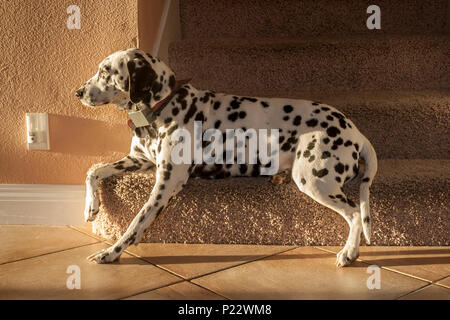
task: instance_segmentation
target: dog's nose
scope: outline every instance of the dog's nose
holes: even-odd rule
[[[81,98],[83,97],[85,89],[84,91],[84,88],[81,88],[77,90],[75,94],[77,96],[75,97]]]

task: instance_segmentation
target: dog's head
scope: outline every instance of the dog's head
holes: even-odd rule
[[[175,76],[172,70],[160,60],[151,56],[138,49],[129,49],[127,50],[119,51],[105,58],[100,64],[97,73],[76,91],[76,95],[81,101],[86,106],[94,107],[111,103],[116,105],[120,110],[130,109],[133,104],[140,103],[144,103],[150,106],[169,95],[175,84]]]

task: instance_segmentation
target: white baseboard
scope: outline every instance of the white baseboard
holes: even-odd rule
[[[80,225],[84,223],[83,218],[85,187],[82,185],[50,185],[28,184],[0,184],[0,224],[26,224],[49,225]]]

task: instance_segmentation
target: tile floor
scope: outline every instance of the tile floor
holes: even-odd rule
[[[128,248],[118,263],[107,265],[96,265],[84,259],[92,253],[108,246],[108,242],[92,234],[88,226],[30,226],[0,225],[0,299],[443,299],[450,300],[450,247],[362,247],[360,258],[349,268],[335,268],[335,253],[341,248],[335,247],[307,247],[285,246],[157,244],[142,244]],[[370,265],[379,265],[380,289],[368,289],[367,284],[375,276],[367,270]],[[72,283],[73,271],[68,272],[70,266],[76,266],[80,272],[80,289],[67,289],[67,283]]]

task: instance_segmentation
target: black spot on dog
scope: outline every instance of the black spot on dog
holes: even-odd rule
[[[363,179],[362,178],[362,182],[368,182],[371,180],[369,179],[371,178],[367,177]]]
[[[239,108],[241,103],[240,102],[236,100],[232,100],[230,103],[230,105],[232,108],[233,109],[237,109]]]
[[[336,177],[335,179],[337,182],[341,182],[341,178],[340,177]]]
[[[216,101],[213,105],[213,109],[215,110],[219,109],[219,108],[221,104],[219,101]]]
[[[311,156],[311,154],[309,150],[306,150],[305,152],[304,150],[303,157],[307,158]]]
[[[195,121],[199,121],[204,122],[205,117],[204,116],[203,112],[201,110],[200,112],[196,114],[195,119]]]
[[[219,121],[218,119],[215,123],[214,127],[217,129],[220,127],[221,123],[220,119]]]
[[[309,162],[313,162],[315,160],[315,156],[313,154],[308,160]]]
[[[339,133],[340,135],[340,130],[337,128],[333,126],[329,127],[327,130],[326,129],[328,136],[332,137],[336,137]]]
[[[306,180],[303,178],[302,177],[301,182],[303,185],[306,184]]]
[[[289,120],[289,116],[284,116],[283,119],[284,121],[288,121]]]
[[[336,172],[340,174],[343,174],[344,172],[344,166],[343,164],[339,162],[335,167],[334,166]]]
[[[246,164],[242,164],[239,166],[239,170],[242,175],[246,173],[248,169]]]
[[[339,119],[344,119],[344,115],[340,113],[333,111],[335,112],[331,112],[331,114],[335,117]]]
[[[261,105],[265,108],[269,107],[269,104],[267,102],[261,101]]]
[[[330,157],[331,155],[331,153],[327,151],[324,151],[322,154],[321,159],[326,159]]]
[[[194,98],[190,107],[186,113],[184,118],[184,122],[185,124],[189,122],[189,120],[193,117],[197,110],[196,104],[197,100],[197,98]]]
[[[344,144],[345,147],[351,146],[352,144],[353,143],[349,140],[347,140]]]
[[[321,124],[320,124],[322,128],[327,128],[328,127],[328,123],[326,122],[321,122]]]
[[[351,199],[347,199],[348,204],[352,207],[356,207],[356,205]]]
[[[356,161],[357,157],[358,157],[356,152],[354,152],[353,151],[352,156]]]
[[[319,178],[321,178],[327,175],[328,174],[328,170],[325,168],[317,171],[314,167],[312,170],[313,175]]]
[[[296,127],[297,126],[301,124],[301,116],[296,116],[293,121],[293,123]]]
[[[345,120],[341,119],[339,119],[339,123],[342,129],[346,129],[346,124]]]
[[[306,122],[307,126],[311,127],[315,127],[318,123],[318,120],[316,119],[311,119],[307,121]]]
[[[329,114],[326,118],[327,120],[332,121],[335,119],[331,116]]]
[[[172,109],[172,113],[175,117],[179,112],[179,108],[178,107],[174,107],[176,108]]]
[[[328,144],[330,141],[330,139],[328,138],[324,138],[323,140],[324,144]]]
[[[245,111],[241,111],[240,113],[239,111],[239,118],[243,119],[244,118],[246,117],[246,112]]]
[[[283,144],[281,148],[283,151],[289,151],[291,148],[291,144],[288,142],[287,142]]]
[[[321,107],[321,110],[325,111],[329,111],[331,109],[327,107]]]
[[[293,107],[290,105],[285,105],[283,108],[284,112],[289,113],[293,111]]]
[[[171,135],[177,128],[178,130],[178,125],[174,124],[176,125],[174,125],[167,130],[168,135]]]
[[[238,112],[234,112],[228,115],[228,119],[233,122],[235,122],[237,119],[239,115],[239,113]]]
[[[359,146],[356,142],[354,145],[354,146],[357,152],[358,150],[359,152]]]

